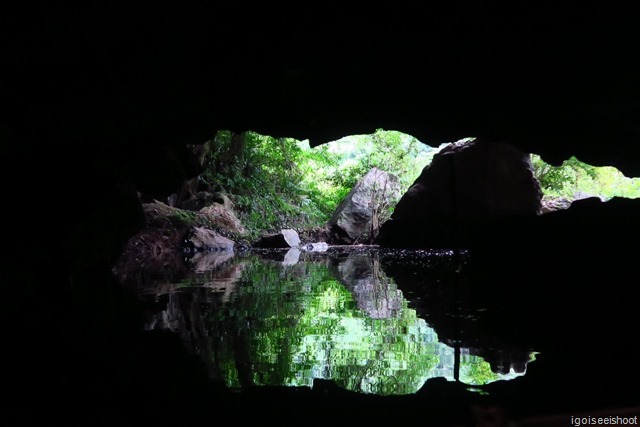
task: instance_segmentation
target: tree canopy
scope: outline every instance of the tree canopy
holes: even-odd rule
[[[437,150],[424,144],[411,136],[400,132],[378,129],[375,133],[367,135],[354,135],[312,148],[307,141],[301,141],[291,138],[276,138],[248,131],[240,134],[221,130],[214,138],[213,147],[206,162],[203,178],[209,185],[232,195],[243,224],[253,232],[275,231],[281,228],[305,228],[324,224],[358,180],[374,167],[395,175],[400,179],[402,193],[412,184]],[[393,210],[394,202],[388,209]]]
[[[607,166],[603,167],[596,167],[583,162],[574,157],[569,158],[559,166],[554,166],[547,163],[538,155],[532,153],[531,158],[535,176],[538,180],[545,196],[550,197],[563,197],[571,200],[583,194],[598,196],[606,200],[615,197],[640,198],[640,178],[627,178],[616,168]]]

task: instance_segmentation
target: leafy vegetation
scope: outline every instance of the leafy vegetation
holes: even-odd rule
[[[396,175],[402,184],[401,193],[410,186],[431,159],[436,150],[401,132],[380,130],[373,134],[351,136],[314,148],[310,147],[308,141],[300,141],[290,138],[276,138],[252,132],[237,134],[227,131],[219,131],[212,144],[213,148],[208,158],[203,178],[208,184],[229,194],[233,200],[241,220],[253,238],[266,231],[275,231],[281,228],[305,228],[324,224],[339,204],[361,177],[374,167]]]
[[[598,196],[606,200],[615,197],[640,198],[640,178],[627,178],[618,169],[611,167],[598,167],[592,166],[572,157],[559,166],[553,166],[543,161],[539,155],[532,154],[531,158],[534,169],[534,174],[538,180],[546,197],[562,197],[572,200],[580,193]]]
[[[222,130],[215,136],[202,179],[211,186],[228,194],[234,202],[240,220],[247,230],[247,239],[252,240],[266,233],[274,232],[282,228],[306,229],[326,223],[338,205],[361,178],[374,167],[399,177],[401,195],[409,188],[438,150],[423,143],[411,136],[400,132],[379,129],[372,134],[350,136],[312,148],[307,141],[301,141],[291,138],[276,138],[252,132],[235,133]],[[593,167],[573,157],[557,167],[550,165],[534,154],[531,158],[535,174],[546,198],[565,198],[571,200],[586,194],[608,199],[615,197],[640,197],[640,179],[626,177],[613,167]],[[398,199],[394,199],[376,217],[382,224],[391,214]]]

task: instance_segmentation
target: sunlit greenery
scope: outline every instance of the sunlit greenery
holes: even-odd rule
[[[397,316],[375,320],[358,308],[353,296],[331,271],[324,262],[307,262],[285,267],[276,262],[267,262],[255,258],[245,263],[243,278],[229,302],[219,309],[209,313],[208,322],[217,335],[213,337],[212,363],[230,388],[259,385],[311,386],[314,378],[331,379],[344,388],[355,391],[385,395],[415,393],[429,378],[441,376],[453,380],[454,349],[438,342],[437,333],[405,303]],[[479,357],[466,354],[461,357],[460,380],[469,385],[481,385],[506,377],[492,372],[488,364]],[[385,277],[384,282],[395,289],[395,284]]]
[[[580,193],[598,196],[604,199],[609,199],[613,197],[619,197],[636,198],[640,197],[640,178],[627,178],[620,171],[613,167],[595,167],[582,162],[575,157],[571,157],[559,166],[553,166],[543,161],[539,155],[531,155],[535,175],[539,182],[545,196],[550,197],[562,197],[572,200]]]
[[[411,185],[436,151],[413,137],[396,131],[386,131],[381,129],[370,135],[353,135],[311,149],[307,141],[300,141],[290,138],[276,138],[251,132],[236,134],[224,130],[217,134],[212,144],[213,148],[206,162],[203,179],[210,185],[229,194],[236,206],[240,219],[250,232],[258,233],[286,228],[300,228],[321,225],[327,221],[337,206],[361,177],[374,167],[396,175],[400,179],[402,193]]]

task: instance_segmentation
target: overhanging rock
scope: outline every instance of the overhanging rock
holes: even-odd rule
[[[382,225],[377,241],[382,246],[416,248],[455,248],[468,243],[473,232],[488,221],[515,216],[534,216],[540,213],[542,194],[538,181],[534,177],[530,155],[510,145],[482,140],[455,142],[443,148],[423,170],[421,174],[399,201],[390,220]]]

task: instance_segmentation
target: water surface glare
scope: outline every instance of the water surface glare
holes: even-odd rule
[[[258,385],[311,386],[316,378],[332,380],[340,386],[352,391],[384,395],[412,394],[418,391],[429,378],[440,377],[476,386],[524,375],[524,370],[498,373],[473,349],[442,342],[432,326],[419,316],[394,280],[386,274],[378,250],[329,251],[316,253],[293,250],[287,251],[251,251],[241,254],[211,253],[204,264],[193,265],[191,274],[177,281],[163,281],[144,285],[142,296],[151,306],[146,326],[148,330],[170,330],[179,334],[189,350],[203,359],[212,378],[222,380],[229,388],[236,389]],[[413,267],[417,276],[434,267],[450,271],[442,277],[452,277],[455,266],[442,266],[451,261],[452,253],[424,255],[413,253],[402,265],[406,276]],[[426,298],[411,291],[413,299]],[[220,263],[215,257],[224,257]]]

